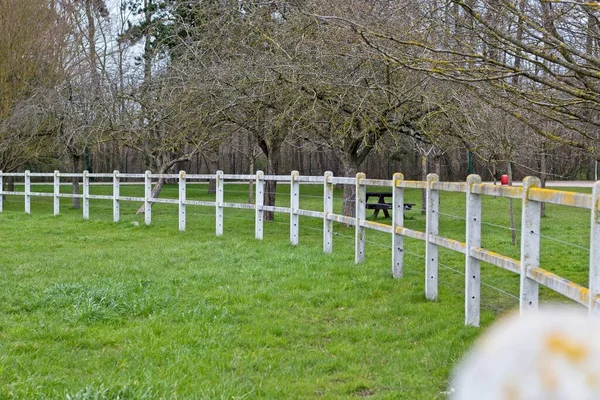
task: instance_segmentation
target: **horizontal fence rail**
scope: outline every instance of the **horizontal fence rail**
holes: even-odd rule
[[[231,175],[218,170],[216,174],[188,175],[183,170],[176,174],[153,174],[148,170],[144,174],[98,173],[34,173],[27,171],[20,173],[4,173],[0,172],[0,212],[3,212],[3,195],[23,196],[25,213],[31,213],[31,197],[53,197],[54,216],[60,214],[60,198],[81,198],[83,205],[83,219],[90,219],[90,200],[113,201],[113,222],[120,221],[120,203],[124,201],[144,203],[146,225],[152,222],[152,205],[157,203],[178,205],[179,231],[186,230],[186,213],[188,205],[215,208],[216,222],[215,230],[217,236],[223,235],[223,218],[225,208],[253,210],[255,214],[255,239],[263,239],[264,211],[273,211],[290,215],[290,241],[294,246],[299,243],[299,216],[323,219],[323,252],[330,253],[333,249],[333,221],[355,227],[355,263],[362,263],[366,256],[366,229],[390,234],[392,255],[391,266],[392,275],[396,278],[403,277],[404,261],[404,237],[425,241],[425,296],[430,300],[436,300],[438,293],[438,252],[439,246],[465,255],[465,325],[479,326],[480,319],[481,261],[520,275],[520,310],[538,308],[540,284],[588,308],[590,314],[600,315],[600,181],[594,185],[592,194],[575,193],[541,188],[540,179],[527,176],[522,187],[502,186],[482,183],[478,175],[470,175],[465,182],[440,182],[437,175],[429,174],[426,181],[406,181],[399,172],[391,180],[369,179],[361,172],[355,177],[334,177],[330,171],[321,176],[302,176],[295,170],[289,175],[266,175],[260,170],[254,175]],[[540,244],[541,208],[542,202],[590,210],[589,287],[584,287],[540,268]],[[482,204],[481,199],[483,195],[519,199],[522,203],[520,260],[481,248]],[[466,241],[462,242],[439,235],[440,191],[465,193],[466,199],[465,229]],[[404,226],[404,192],[406,188],[426,190],[426,228],[424,232],[409,229]],[[391,188],[393,201],[384,205],[392,210],[392,225],[366,220],[367,200],[367,189],[371,186]],[[333,213],[333,185],[355,185],[355,218]],[[256,184],[254,204],[224,202],[224,182],[243,183],[249,181]],[[265,184],[268,180],[290,184],[290,197],[289,208],[264,205]],[[303,210],[300,206],[300,184],[323,185],[323,211]],[[187,200],[186,195],[187,184],[197,180],[214,181],[216,189],[215,201]],[[177,199],[152,198],[152,181],[160,178],[178,180],[179,194]],[[120,196],[120,186],[123,179],[143,180],[144,197]],[[90,178],[107,178],[112,181],[113,195],[90,195]],[[61,178],[80,178],[84,193],[75,195],[60,193]],[[52,180],[53,192],[34,192],[31,187],[32,177]],[[3,191],[3,182],[6,177],[23,178],[24,191]]]

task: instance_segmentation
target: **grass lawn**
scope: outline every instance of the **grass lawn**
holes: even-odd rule
[[[32,215],[23,214],[22,198],[8,196],[0,222],[0,398],[134,399],[151,398],[183,398],[230,399],[337,398],[442,399],[453,367],[479,334],[500,315],[518,306],[518,276],[488,265],[482,265],[482,329],[464,327],[464,257],[449,251],[440,251],[440,294],[437,303],[424,300],[424,243],[406,238],[405,278],[396,280],[391,277],[390,236],[368,231],[367,258],[363,265],[354,265],[353,229],[335,224],[334,254],[322,254],[322,220],[300,218],[300,246],[289,245],[288,215],[277,215],[275,222],[266,223],[264,241],[254,240],[254,214],[250,211],[225,209],[225,236],[214,236],[214,209],[188,206],[187,232],[177,232],[177,206],[155,204],[151,227],[134,213],[139,204],[122,202],[122,221],[114,225],[110,201],[92,200],[91,221],[87,221],[63,199],[61,215],[53,218],[51,198],[32,198]],[[587,251],[589,239],[589,211],[548,206],[548,216],[542,220],[542,267],[581,284],[587,284]],[[483,247],[518,258],[519,247],[510,243],[507,199],[485,197]],[[464,241],[464,194],[442,193],[440,234]],[[319,210],[322,206],[322,186],[301,186],[301,208]],[[246,186],[226,184],[225,201],[247,202]],[[419,210],[406,211],[406,227],[424,230],[424,217]],[[187,199],[211,199],[204,185],[188,186]],[[289,205],[289,186],[279,185],[278,204]],[[142,195],[143,187],[122,185],[122,195]],[[567,301],[547,290],[540,291],[543,301]],[[407,202],[419,203],[420,192],[407,190]],[[169,185],[161,197],[177,197],[177,188]],[[92,194],[109,193],[110,187],[93,186]],[[336,191],[336,208],[341,209],[341,191]],[[517,227],[520,221],[520,204],[515,203]],[[52,191],[51,185],[34,189]]]

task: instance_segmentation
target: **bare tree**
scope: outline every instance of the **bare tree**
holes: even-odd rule
[[[440,79],[463,82],[467,89],[484,93],[497,110],[506,113],[519,120],[534,132],[553,142],[582,149],[598,158],[598,129],[600,121],[594,111],[598,106],[600,61],[598,54],[599,24],[597,7],[587,3],[530,1],[488,0],[469,1],[454,0],[448,8],[438,7],[435,1],[421,3],[409,29],[403,29],[400,34],[384,27],[354,22],[349,18],[334,19],[347,23],[360,34],[365,43],[388,60],[411,70],[427,73]],[[554,123],[549,124],[537,124],[540,119]],[[447,12],[440,19],[440,9]]]
[[[0,170],[9,171],[15,170],[28,161],[33,160],[44,154],[45,150],[51,150],[46,139],[51,133],[51,126],[39,104],[39,96],[49,90],[61,80],[62,72],[59,66],[65,44],[65,26],[52,4],[44,0],[19,1],[15,0],[1,0],[0,5],[0,67]],[[35,24],[30,22],[35,19]]]

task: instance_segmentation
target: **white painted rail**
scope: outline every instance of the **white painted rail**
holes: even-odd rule
[[[175,174],[153,174],[148,170],[144,174],[98,173],[33,173],[29,171],[4,173],[0,170],[0,213],[6,209],[4,195],[24,197],[24,213],[31,214],[31,197],[52,197],[54,215],[60,214],[60,198],[80,197],[83,201],[83,219],[90,219],[90,201],[112,201],[113,221],[119,222],[121,203],[125,201],[144,203],[145,224],[151,225],[152,206],[156,203],[178,205],[179,230],[186,230],[187,206],[212,207],[216,209],[216,236],[223,236],[225,208],[255,211],[255,239],[264,239],[264,211],[272,211],[290,215],[290,243],[296,246],[299,242],[300,216],[315,218],[323,220],[323,252],[332,252],[334,239],[333,222],[342,223],[355,228],[355,263],[362,263],[366,256],[366,237],[368,229],[390,234],[392,277],[402,278],[404,268],[404,237],[425,241],[426,253],[424,273],[426,298],[436,301],[438,290],[438,246],[465,255],[465,325],[479,326],[480,312],[481,261],[520,275],[520,310],[538,308],[540,284],[587,307],[591,314],[600,314],[600,181],[595,183],[592,194],[576,193],[540,188],[539,178],[529,177],[525,179],[522,187],[500,186],[482,183],[478,175],[470,175],[466,182],[440,182],[436,174],[430,174],[425,182],[404,180],[403,174],[395,174],[391,180],[368,179],[361,172],[355,177],[334,177],[330,171],[321,176],[301,176],[296,170],[289,175],[265,175],[260,170],[254,175],[231,175],[218,171],[213,175],[186,175],[185,170]],[[590,210],[589,288],[574,283],[540,267],[540,212],[542,202]],[[482,196],[492,196],[522,200],[521,248],[519,260],[481,248]],[[459,192],[466,194],[465,243],[439,235],[440,192]],[[403,215],[404,189],[426,189],[426,228],[424,232],[405,228]],[[390,188],[392,192],[392,225],[367,220],[366,215],[366,188],[370,186]],[[254,204],[224,202],[225,182],[256,182],[256,198]],[[356,189],[355,217],[334,214],[334,185],[354,185]],[[265,180],[290,183],[289,206],[264,206]],[[186,199],[186,188],[191,180],[215,180],[216,193],[214,201]],[[323,186],[323,211],[301,209],[300,189],[302,184]],[[159,178],[178,179],[179,198],[152,198],[152,182]],[[135,179],[143,181],[144,197],[122,196],[120,192],[122,179]],[[60,193],[61,178],[82,178],[83,195]],[[112,195],[90,194],[90,180],[102,177],[112,188]],[[5,177],[22,178],[23,191],[4,191]],[[52,182],[52,191],[33,191],[39,187],[31,179]]]

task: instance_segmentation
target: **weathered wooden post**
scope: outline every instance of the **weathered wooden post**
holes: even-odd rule
[[[263,208],[264,202],[264,175],[263,171],[257,171],[256,176],[256,192],[255,211],[255,238],[259,240],[263,240],[263,230],[264,212]]]
[[[120,216],[120,203],[119,199],[120,195],[120,188],[119,171],[115,170],[113,173],[113,222],[119,222]]]
[[[533,280],[527,277],[527,270],[539,267],[540,259],[540,237],[541,215],[541,203],[537,201],[529,200],[528,193],[531,188],[538,188],[542,185],[540,179],[536,177],[526,177],[523,182],[522,195],[522,211],[521,234],[521,255],[520,260],[521,264],[520,279],[520,310],[521,312],[531,309],[537,309],[539,301],[539,284]]]
[[[426,258],[425,279],[426,277],[425,288],[425,295],[428,300],[437,300],[438,294],[438,245],[434,243],[430,240],[430,236],[439,234],[439,190],[433,190],[433,183],[439,181],[438,175],[434,174],[427,174],[426,198],[427,202],[426,213],[426,249],[425,254]]]
[[[356,189],[355,204],[356,208],[355,214],[356,218],[355,231],[355,263],[361,263],[365,261],[366,239],[366,228],[361,225],[362,221],[366,219],[366,186],[361,181],[367,178],[364,173],[358,173],[356,176]]]
[[[394,278],[401,278],[403,275],[403,263],[404,245],[403,236],[397,232],[397,229],[404,226],[404,188],[399,186],[404,179],[403,173],[395,173],[393,176],[393,196],[392,201],[393,205],[392,226],[392,273]]]
[[[90,182],[89,173],[86,169],[83,173],[83,218],[86,220],[90,219],[89,218],[90,201],[89,197],[90,193]]]
[[[60,192],[60,172],[57,170],[54,171],[53,182],[53,206],[54,216],[55,216],[59,215],[60,211],[60,200],[59,196]]]
[[[186,173],[182,169],[179,173],[179,231],[185,231],[186,227]]]
[[[481,283],[480,270],[480,260],[470,255],[471,248],[477,248],[481,247],[481,234],[482,202],[480,194],[473,193],[472,186],[481,183],[480,176],[472,174],[467,177],[466,200],[466,242],[465,265],[465,325],[478,327],[480,322],[480,287]]]
[[[31,190],[30,173],[29,169],[24,172],[24,190],[25,188],[24,203],[25,213],[30,215],[31,211]]]
[[[216,178],[216,223],[216,236],[223,236],[223,208],[224,190],[224,186],[223,171],[218,170],[216,173],[215,180]]]
[[[0,212],[3,212],[3,195],[4,197],[3,188],[3,173],[0,169]]]
[[[145,224],[150,226],[152,217],[152,186],[151,171],[146,170],[144,176],[144,208]]]
[[[331,253],[333,249],[333,221],[328,219],[329,214],[333,213],[333,183],[330,181],[333,176],[333,172],[327,171],[324,175],[324,201],[323,224],[323,251],[326,253]]]
[[[600,182],[596,182],[594,185],[592,195],[591,221],[590,244],[589,275],[589,311],[590,315],[600,316],[600,307],[596,301],[599,300],[600,290]]]
[[[299,218],[298,211],[299,207],[300,187],[298,179],[299,173],[298,171],[291,171],[290,190],[290,241],[292,245],[297,245],[299,242]]]

